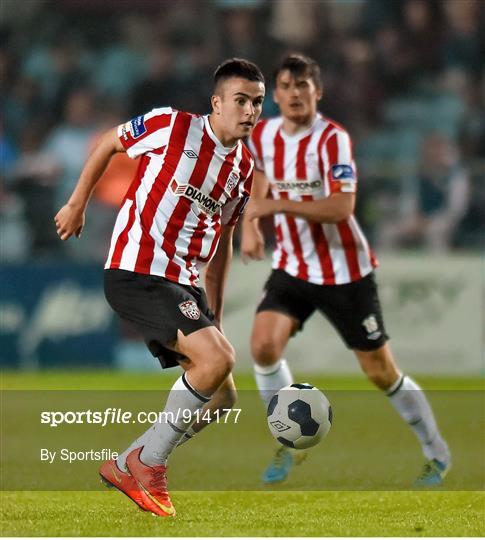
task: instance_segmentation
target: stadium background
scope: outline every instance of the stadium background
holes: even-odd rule
[[[198,113],[208,113],[212,71],[225,57],[244,56],[258,63],[267,77],[268,89],[263,116],[277,113],[271,99],[272,69],[283,53],[295,50],[311,54],[322,66],[325,94],[320,111],[345,125],[353,137],[359,172],[358,217],[382,264],[378,274],[388,329],[401,366],[411,373],[483,375],[483,248],[485,179],[485,4],[477,0],[330,0],[319,2],[265,1],[45,0],[3,1],[0,7],[0,76],[2,84],[0,131],[1,186],[0,190],[1,242],[0,354],[2,367],[26,370],[91,367],[154,371],[159,368],[130,330],[118,324],[104,300],[101,287],[102,269],[116,210],[137,165],[125,156],[116,156],[92,198],[82,239],[62,244],[56,237],[52,218],[72,190],[84,162],[101,131],[157,106],[168,105]],[[236,254],[227,292],[225,330],[238,351],[238,372],[250,372],[248,340],[254,307],[269,269],[269,261],[243,266]],[[304,335],[291,342],[288,355],[300,372],[357,372],[357,365],[328,324],[315,315]]]

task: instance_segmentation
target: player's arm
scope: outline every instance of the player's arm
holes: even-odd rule
[[[233,249],[233,239],[234,225],[221,225],[221,234],[218,246],[213,258],[208,264],[206,269],[205,278],[206,292],[210,309],[213,311],[217,322],[220,326],[222,318],[224,299],[224,292],[229,272]]]
[[[87,160],[76,186],[71,196],[66,204],[59,211],[54,219],[59,237],[64,241],[71,237],[73,234],[79,237],[82,231],[85,220],[85,210],[92,193],[97,183],[101,177],[111,158],[116,153],[125,151],[118,137],[118,128],[116,127],[111,129],[102,135],[95,149]]]
[[[243,216],[242,226],[241,247],[241,253],[244,263],[251,259],[256,260],[260,260],[264,258],[264,238],[262,234],[258,217],[249,219],[246,211]],[[269,183],[265,175],[262,171],[256,169],[255,168],[250,201],[255,200],[263,200],[267,198],[269,187]]]
[[[311,221],[321,223],[337,223],[350,217],[354,211],[355,203],[355,193],[334,193],[325,199],[310,201],[272,200],[253,200],[249,203],[245,213],[248,220],[256,220],[262,217],[277,214],[284,214],[289,216],[302,218]]]

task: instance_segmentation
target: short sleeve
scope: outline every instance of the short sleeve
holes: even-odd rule
[[[222,212],[221,223],[224,225],[234,226],[243,212],[246,205],[249,200],[253,179],[254,163],[251,159],[251,164],[250,169],[246,178],[243,182],[240,183],[238,196],[233,199],[224,205]]]
[[[323,161],[328,163],[327,176],[329,183],[331,193],[355,193],[357,190],[357,173],[352,151],[352,144],[349,136],[344,130],[339,130],[330,136],[324,146],[324,152],[326,152],[326,156],[322,156]]]
[[[118,127],[118,136],[120,141],[130,158],[135,158],[143,154],[163,147],[167,145],[174,117],[176,113],[172,108],[167,107],[154,109],[148,113],[137,117],[123,124]]]
[[[261,171],[264,171],[264,167],[262,145],[262,140],[263,132],[264,128],[267,123],[267,120],[260,120],[255,127],[247,141],[247,144],[254,159],[255,163],[255,168]]]

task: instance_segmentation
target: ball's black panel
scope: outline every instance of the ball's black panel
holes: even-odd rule
[[[292,420],[299,424],[302,435],[311,436],[315,435],[318,431],[319,425],[311,416],[311,408],[309,404],[301,400],[297,400],[288,405],[288,417]]]
[[[271,399],[269,405],[268,404],[267,416],[270,416],[274,411],[278,402],[278,394],[275,394]]]
[[[282,444],[288,447],[295,448],[293,442],[288,440],[283,437],[278,437],[277,440]]]
[[[332,408],[333,407],[329,406],[328,417],[328,419],[330,423],[331,425],[333,421],[333,413]]]
[[[311,385],[306,383],[295,383],[291,385],[291,387],[301,389],[310,389],[315,388]]]

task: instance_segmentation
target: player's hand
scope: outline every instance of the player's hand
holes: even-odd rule
[[[79,238],[85,223],[85,211],[83,207],[74,205],[68,203],[60,209],[54,219],[56,225],[57,233],[61,240],[65,241],[73,235]]]
[[[265,256],[265,247],[263,235],[260,230],[255,224],[249,223],[244,227],[241,242],[241,254],[244,265],[246,264],[251,260],[262,260]]]
[[[245,210],[246,219],[250,221],[263,217],[272,215],[278,212],[277,203],[279,202],[271,199],[252,199],[248,204]]]

